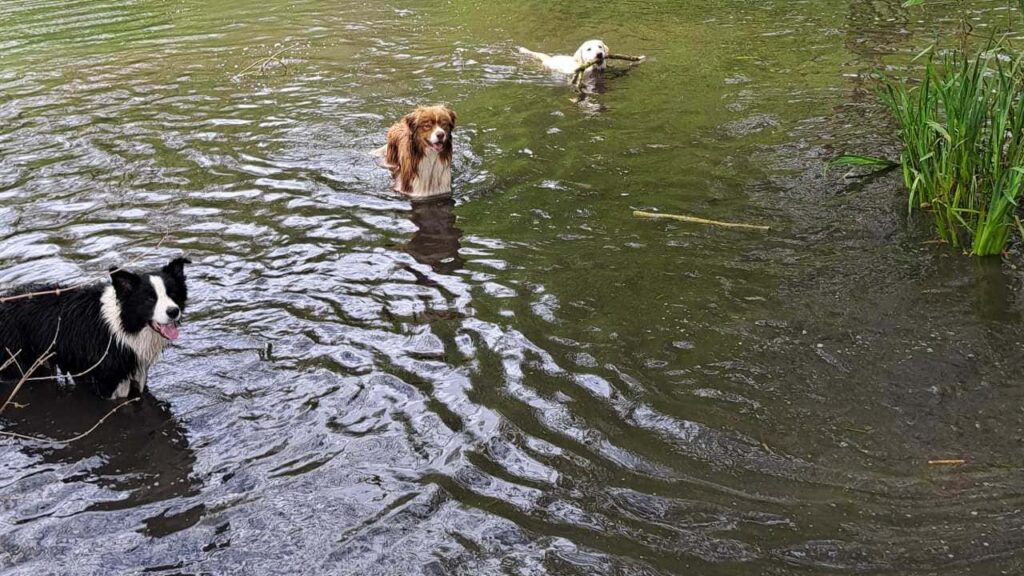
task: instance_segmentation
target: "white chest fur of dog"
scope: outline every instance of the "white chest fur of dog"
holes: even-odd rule
[[[133,379],[140,393],[145,390],[148,379],[148,370],[159,360],[167,340],[154,330],[146,329],[131,334],[125,330],[121,320],[121,307],[113,286],[109,286],[105,289],[101,298],[101,313],[109,328],[116,343],[132,350],[137,360],[136,370],[128,378],[118,383],[112,398],[122,398],[128,395]],[[178,307],[169,297],[162,279],[158,276],[150,276],[148,280],[154,288],[157,298],[154,308],[154,321],[163,324],[171,323],[172,319],[167,316],[166,309]]]
[[[416,176],[412,182],[412,189],[407,194],[411,197],[423,197],[447,193],[451,192],[451,163],[443,161],[440,154],[432,149],[428,149],[420,160],[417,169]]]

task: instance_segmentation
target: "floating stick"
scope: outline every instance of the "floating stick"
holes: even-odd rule
[[[693,223],[717,226],[737,228],[755,229],[765,231],[770,231],[770,226],[741,223],[725,222],[707,219],[692,216],[660,213],[655,213],[640,211],[633,211],[633,216],[642,218],[661,219],[669,219]]]

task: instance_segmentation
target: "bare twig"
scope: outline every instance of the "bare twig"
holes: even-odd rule
[[[20,348],[17,352],[12,353],[10,350],[5,347],[7,351],[9,356],[8,360],[3,363],[0,367],[0,373],[7,369],[12,363],[18,362],[16,358],[21,352]],[[19,370],[20,372],[20,365]]]
[[[24,384],[29,380],[33,373],[48,361],[56,354],[53,350],[56,346],[61,324],[61,317],[58,316],[54,335],[52,340],[46,349],[39,358],[37,358],[26,372],[22,372],[22,376],[14,387],[7,399],[0,407],[0,414],[4,411],[8,405],[12,404],[14,398]]]
[[[265,72],[269,64],[275,61],[279,63],[283,67],[287,68],[287,65],[280,59],[280,55],[299,46],[299,44],[295,43],[284,47],[267,57],[257,60],[235,75],[235,78],[239,78],[248,74],[255,69],[258,65],[260,74],[261,73]]]
[[[87,280],[65,287],[59,287],[47,290],[0,297],[0,304],[12,301],[31,298],[36,296],[53,295],[58,295],[85,287],[94,283],[94,280]],[[126,264],[117,267],[108,272],[108,275],[132,267],[148,254],[144,253],[137,256]],[[166,232],[152,250],[157,251],[171,234]]]
[[[0,431],[0,436],[5,436],[43,443],[54,444],[69,444],[79,440],[89,435],[107,420],[113,414],[123,407],[134,402],[141,400],[141,397],[136,397],[123,402],[112,409],[106,414],[94,425],[86,431],[69,439],[63,440],[56,440],[25,435],[12,432]]]
[[[642,218],[661,219],[670,219],[687,222],[694,223],[727,227],[755,229],[766,231],[770,230],[770,226],[739,223],[725,222],[695,217],[691,216],[659,213],[655,213],[640,211],[633,211],[633,216]]]
[[[26,374],[22,368],[20,363],[16,361],[14,357],[21,353],[21,349],[16,353],[12,353],[9,348],[5,347],[5,351],[6,350],[11,360],[15,360],[15,365],[21,375],[23,376]]]
[[[29,367],[28,371],[21,370],[20,364],[18,366],[21,377],[6,400],[0,408],[1,414],[9,405],[18,408],[26,406],[13,401],[14,398],[24,384],[28,382],[60,379],[60,375],[48,376],[32,376],[40,367],[57,354],[53,349],[56,345],[60,327],[60,317],[58,317],[57,329],[53,340],[45,352]],[[98,367],[108,355],[114,339],[113,333],[111,334],[104,352],[94,364],[82,371],[74,374],[64,375],[72,379],[79,378],[86,375]],[[10,359],[0,367],[0,371],[7,367],[21,351],[12,354],[8,349]]]
[[[639,56],[634,56],[614,54],[609,54],[604,58],[608,59],[627,60],[625,61],[639,62],[643,61],[647,58],[643,55]]]
[[[596,59],[590,62],[579,66],[574,72],[572,76],[572,83],[577,89],[581,89],[582,87],[583,76],[587,69],[591,68],[599,63]],[[605,56],[605,60],[615,59],[616,60],[624,60],[632,62],[641,62],[645,60],[646,56],[635,56],[612,54]]]
[[[73,374],[65,374],[64,376],[72,379],[79,378],[86,375],[99,366],[104,361],[108,354],[112,345],[114,338],[112,333],[108,339],[108,343],[104,352],[98,360],[91,366],[81,372]],[[30,377],[25,380],[27,381],[34,381],[55,380],[60,378],[60,376],[42,376],[38,377]]]
[[[29,369],[19,380],[5,402],[0,408],[0,414],[9,405],[13,403],[14,396],[19,392],[21,387],[29,380],[29,376],[36,370],[52,358],[56,354],[52,353],[45,354],[36,360]]]

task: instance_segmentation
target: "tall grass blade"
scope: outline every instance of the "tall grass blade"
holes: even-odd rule
[[[884,79],[878,95],[896,121],[904,148],[899,158],[908,195],[908,210],[926,209],[931,212],[938,235],[953,247],[968,246],[974,255],[993,255],[1003,253],[1015,223],[1019,223],[1016,214],[1024,188],[1024,56],[1007,56],[993,40],[986,50],[971,58],[961,52],[953,52],[936,61],[934,52],[926,66],[920,84],[912,88],[904,81]]]

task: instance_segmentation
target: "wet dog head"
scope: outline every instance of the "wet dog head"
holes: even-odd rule
[[[574,54],[575,61],[580,65],[588,64],[594,62],[594,67],[603,70],[606,64],[606,59],[609,54],[609,50],[607,46],[603,41],[594,39],[584,42]]]
[[[112,284],[116,297],[113,302],[104,302],[104,315],[115,316],[120,320],[120,326],[127,334],[136,334],[145,329],[151,329],[167,340],[176,340],[179,335],[179,326],[187,298],[186,279],[184,273],[184,265],[192,263],[187,259],[178,257],[157,271],[139,274],[118,268],[112,268],[110,272]]]
[[[418,145],[421,150],[432,150],[436,152],[446,151],[450,155],[452,147],[451,136],[456,124],[456,113],[446,106],[438,105],[436,106],[422,106],[418,107],[403,118]]]

